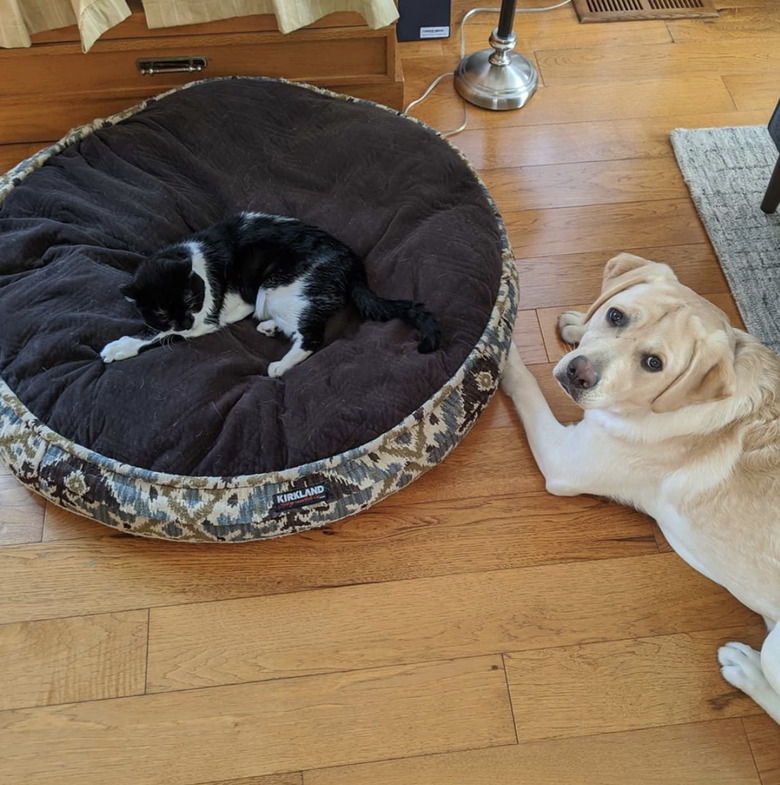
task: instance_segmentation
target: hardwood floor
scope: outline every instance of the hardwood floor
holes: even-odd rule
[[[500,393],[463,443],[443,464],[379,506],[330,528],[280,540],[230,547],[182,545],[129,538],[32,497],[0,467],[0,782],[16,785],[502,785],[780,785],[780,730],[756,705],[721,679],[715,655],[718,645],[733,638],[757,644],[763,635],[759,618],[678,559],[648,517],[600,499],[548,496],[512,409]],[[766,124],[779,95],[780,9],[774,0],[722,0],[719,20],[579,25],[572,7],[518,18],[518,47],[540,66],[542,85],[530,104],[519,112],[491,113],[468,107],[469,129],[453,139],[481,172],[506,220],[520,273],[521,301],[515,339],[562,420],[575,420],[579,412],[556,388],[549,371],[562,350],[554,330],[557,312],[595,298],[605,260],[622,249],[671,263],[681,278],[739,320],[735,305],[673,158],[667,135],[672,128]],[[457,60],[457,39],[401,44],[408,101]],[[415,114],[443,131],[460,124],[462,106],[447,81]],[[467,49],[483,48],[494,21],[479,15],[467,32]],[[0,166],[9,167],[37,146],[0,146]],[[472,4],[455,0],[454,20]]]

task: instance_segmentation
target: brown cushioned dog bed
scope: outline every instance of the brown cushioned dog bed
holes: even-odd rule
[[[234,79],[199,82],[77,131],[15,168],[1,184],[0,243],[0,454],[21,480],[62,506],[132,533],[175,539],[237,541],[275,536],[321,525],[361,510],[404,485],[442,459],[470,427],[496,387],[515,313],[514,269],[501,222],[482,185],[459,154],[427,127],[372,104],[274,80]],[[150,350],[126,361],[104,366],[98,354],[106,342],[144,330],[139,314],[118,292],[143,256],[242,209],[284,214],[324,228],[353,248],[365,261],[371,286],[381,296],[423,301],[442,324],[442,347],[431,355],[418,353],[415,332],[402,322],[362,323],[348,310],[331,321],[325,347],[280,379],[267,378],[266,367],[286,352],[286,339],[261,336],[250,319],[211,335]]]

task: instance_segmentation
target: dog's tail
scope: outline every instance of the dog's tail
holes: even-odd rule
[[[418,350],[422,353],[429,353],[434,351],[439,347],[440,339],[440,328],[437,321],[433,315],[419,303],[406,300],[392,300],[380,297],[369,289],[364,275],[357,275],[352,281],[349,292],[352,301],[363,319],[384,322],[398,317],[418,329],[420,336]]]

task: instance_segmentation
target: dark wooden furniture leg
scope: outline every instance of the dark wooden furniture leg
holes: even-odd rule
[[[761,210],[767,213],[774,213],[780,203],[780,158],[779,156],[765,194],[764,198],[761,204]]]
[[[766,213],[774,213],[780,203],[780,156],[776,164],[760,208]],[[780,152],[780,101],[778,104],[768,125],[768,129],[771,137]]]

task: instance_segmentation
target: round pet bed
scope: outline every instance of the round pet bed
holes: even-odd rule
[[[442,460],[467,432],[495,390],[511,336],[516,307],[515,269],[500,217],[481,183],[460,154],[428,127],[375,104],[277,80],[237,78],[198,82],[81,128],[19,165],[0,181],[0,457],[25,484],[61,506],[132,534],[178,540],[236,542],[278,536],[324,525],[357,512],[396,491]],[[381,296],[423,301],[442,324],[442,346],[432,354],[419,354],[414,330],[399,321],[362,323],[347,311],[331,320],[324,347],[280,379],[267,378],[266,367],[286,352],[286,339],[260,336],[251,318],[206,337],[148,350],[134,358],[104,366],[98,353],[108,341],[144,330],[138,313],[119,291],[143,256],[242,209],[290,215],[323,228],[348,244],[364,259],[371,287]]]

